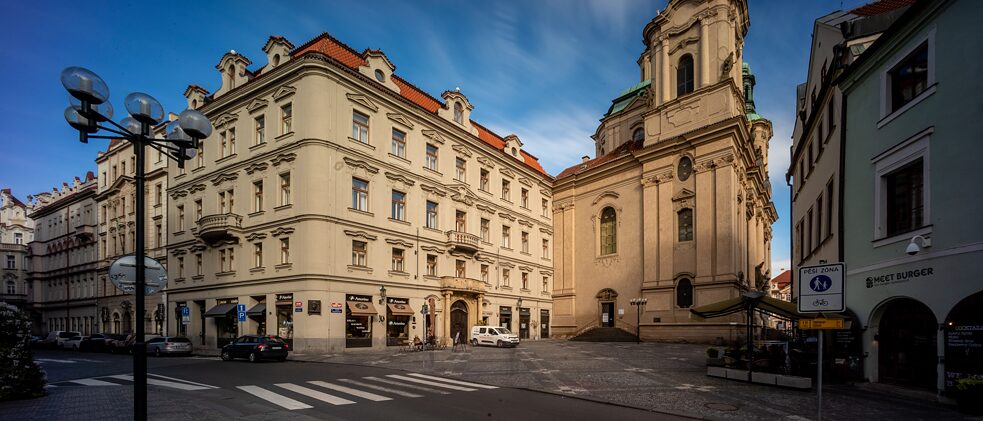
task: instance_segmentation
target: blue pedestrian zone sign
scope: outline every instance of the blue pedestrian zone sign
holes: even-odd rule
[[[802,313],[835,313],[845,311],[845,289],[844,285],[845,277],[845,265],[840,263],[800,267],[795,290],[798,300],[798,311]]]

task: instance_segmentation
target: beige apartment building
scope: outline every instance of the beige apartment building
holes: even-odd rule
[[[471,325],[506,325],[526,340],[549,336],[552,281],[551,178],[515,135],[501,137],[470,119],[473,106],[460,91],[445,91],[438,100],[394,74],[395,67],[380,50],[356,51],[325,33],[296,48],[283,37],[271,37],[263,49],[268,63],[249,71],[250,59],[231,50],[216,65],[223,82],[213,94],[194,84],[187,89],[188,106],[205,112],[216,128],[184,171],[171,166],[168,172],[168,313],[175,315],[167,330],[191,337],[197,347],[214,348],[243,333],[276,334],[287,339],[296,350],[329,352],[400,345],[417,336],[468,339]],[[239,322],[239,305],[246,311]]]
[[[34,241],[30,242],[30,265],[29,282],[32,286],[29,307],[35,320],[36,334],[57,330],[77,331],[86,334],[98,332],[97,316],[95,302],[98,295],[97,282],[97,206],[95,198],[97,179],[90,170],[83,179],[76,177],[71,185],[64,183],[61,188],[35,195],[33,203],[34,210],[27,216],[35,221]]]
[[[27,216],[34,208],[26,204],[13,195],[11,188],[0,189],[0,260],[0,301],[25,309],[28,301],[29,292],[28,275],[28,244],[34,239],[34,222]]]
[[[162,333],[166,314],[164,310],[162,294],[145,296],[145,314],[140,317],[135,314],[136,304],[134,295],[122,293],[108,278],[109,267],[118,257],[136,253],[136,193],[135,185],[136,161],[132,143],[121,140],[111,140],[105,152],[100,152],[96,160],[99,176],[95,199],[98,207],[97,241],[98,245],[98,272],[97,293],[94,304],[98,311],[97,331],[102,332],[124,334],[135,332],[137,320],[143,320],[146,333]],[[166,191],[168,158],[156,150],[147,147],[145,175],[146,184],[145,201],[145,248],[146,256],[166,264],[167,195]]]
[[[686,1],[672,0],[642,31],[645,49],[638,60],[640,81],[615,98],[593,137],[597,155],[558,174],[554,187],[554,230],[556,238],[553,333],[567,338],[601,326],[640,331],[643,340],[713,341],[744,330],[743,317],[710,319],[699,323],[689,318],[689,308],[733,298],[748,290],[762,289],[770,278],[771,224],[777,219],[768,178],[768,143],[772,135],[771,123],[754,113],[752,94],[754,78],[741,56],[750,21],[745,0]],[[632,298],[647,298],[637,327]]]

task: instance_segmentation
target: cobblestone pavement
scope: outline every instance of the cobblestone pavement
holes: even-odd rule
[[[595,343],[546,340],[523,342],[518,348],[506,349],[483,347],[452,350],[417,352],[387,351],[347,352],[343,354],[292,354],[290,359],[303,361],[367,365],[433,373],[507,387],[525,388],[704,419],[799,420],[816,418],[816,390],[806,391],[749,384],[706,376],[704,345],[645,343]],[[903,395],[889,387],[865,385],[829,385],[824,388],[823,418],[841,420],[887,419],[908,420],[970,419],[950,407],[935,403],[933,395],[918,393]]]

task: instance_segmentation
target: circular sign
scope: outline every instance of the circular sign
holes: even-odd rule
[[[816,292],[823,292],[828,290],[832,285],[832,280],[829,276],[823,275],[817,275],[810,280],[809,285],[810,289]]]
[[[132,255],[128,255],[116,259],[111,265],[109,269],[109,277],[112,283],[119,289],[127,294],[135,294],[136,270],[136,258]],[[164,288],[167,281],[167,274],[166,270],[160,262],[148,257],[144,257],[144,291],[146,295],[152,295]]]
[[[360,310],[366,310],[370,307],[364,303],[359,302],[354,304],[354,307]]]

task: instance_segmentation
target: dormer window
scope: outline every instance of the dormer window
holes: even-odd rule
[[[276,55],[274,55],[273,60],[272,62],[274,66],[278,66],[280,62],[280,55],[278,54]]]
[[[381,83],[385,82],[385,74],[380,69],[376,69],[374,73],[376,79]]]
[[[460,102],[456,102],[454,106],[454,113],[453,118],[454,122],[455,122],[459,124],[463,124],[463,107]]]
[[[513,156],[518,157],[518,152],[517,148],[513,147],[512,149],[511,147],[511,152]]]

